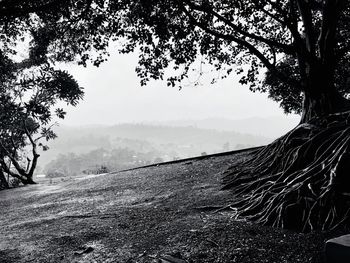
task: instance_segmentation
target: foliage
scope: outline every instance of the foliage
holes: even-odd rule
[[[49,56],[49,43],[52,38],[48,33],[49,27],[44,27],[36,16],[20,14],[17,18],[14,13],[10,12],[0,19],[1,36],[0,41],[0,156],[1,183],[5,187],[9,186],[4,174],[7,174],[26,184],[34,183],[32,178],[39,157],[38,147],[45,151],[49,148],[40,141],[53,139],[57,136],[52,129],[52,117],[64,118],[66,111],[56,105],[60,102],[75,106],[83,95],[83,90],[69,73],[55,68],[55,58]],[[2,3],[16,9],[21,10],[20,2]]]
[[[269,97],[275,101],[279,102],[285,113],[294,113],[301,114],[302,108],[302,99],[303,101],[302,91],[300,88],[287,84],[283,82],[274,75],[272,71],[267,71],[263,82],[261,86],[259,86],[259,91],[268,93]],[[344,97],[348,98],[350,94],[350,71],[349,54],[341,59],[335,71],[335,75],[334,84],[336,88]],[[298,69],[297,60],[287,56],[280,60],[277,65],[277,68],[286,75],[292,76],[296,79],[300,79],[300,74],[299,76]]]
[[[55,138],[56,134],[52,130],[53,124],[51,123],[52,117],[64,118],[65,114],[64,109],[55,106],[60,101],[64,101],[68,104],[75,105],[82,98],[83,92],[74,79],[66,72],[54,69],[50,67],[44,66],[45,67],[36,68],[24,73],[19,70],[12,73],[18,77],[8,80],[2,85],[6,86],[0,94],[0,159],[1,169],[8,174],[19,179],[24,183],[32,183],[32,178],[39,156],[37,147],[41,147],[44,151],[49,148],[40,141],[43,139],[47,141]]]
[[[293,86],[287,84],[281,81],[271,72],[267,70],[263,84],[260,89],[263,92],[267,92],[270,98],[277,102],[279,102],[285,113],[295,113],[300,114],[302,110],[302,92],[300,88]],[[290,57],[286,57],[280,61],[277,65],[278,69],[285,74],[290,76],[294,76],[295,79],[300,78],[298,71],[297,62],[294,58]]]
[[[151,79],[167,79],[168,85],[174,86],[183,81],[194,70],[202,75],[202,64],[206,62],[223,78],[234,72],[241,75],[241,84],[248,84],[253,91],[269,91],[270,97],[282,102],[281,106],[288,112],[300,109],[300,93],[307,89],[310,68],[322,68],[327,60],[330,80],[335,70],[338,77],[348,69],[342,65],[349,53],[349,28],[347,23],[350,11],[350,4],[343,0],[332,1],[328,0],[314,0],[307,2],[300,0],[271,1],[267,0],[252,1],[176,0],[120,0],[102,1],[98,0],[60,1],[55,0],[27,1],[3,1],[2,20],[6,52],[14,52],[12,45],[26,34],[31,35],[30,51],[31,63],[39,64],[45,61],[76,61],[85,66],[89,61],[97,66],[108,58],[108,45],[113,41],[119,43],[119,52],[126,53],[137,51],[139,55],[139,65],[136,70],[143,86]],[[347,88],[343,85],[343,81],[336,77],[335,86],[342,91]],[[268,72],[267,81],[263,83],[262,68],[266,68]],[[169,66],[178,72],[170,76],[166,74]]]

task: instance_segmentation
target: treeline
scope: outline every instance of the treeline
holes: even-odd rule
[[[115,171],[146,165],[153,163],[161,162],[164,160],[160,157],[160,153],[156,151],[151,151],[143,153],[141,152],[137,152],[128,148],[118,148],[107,150],[103,148],[98,148],[100,149],[93,150],[87,153],[79,154],[73,153],[61,154],[57,156],[57,158],[48,163],[45,167],[43,172],[49,177],[54,177],[73,176],[81,174],[97,174]]]

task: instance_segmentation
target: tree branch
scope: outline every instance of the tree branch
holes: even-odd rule
[[[23,180],[22,176],[11,171],[9,167],[8,167],[6,163],[3,159],[4,158],[0,158],[0,164],[2,169],[8,174],[15,178],[17,178],[21,180],[21,181]]]
[[[6,155],[12,162],[16,169],[21,175],[26,176],[26,172],[19,164],[16,159],[3,144],[0,139],[0,145],[3,150],[4,150],[7,155]]]
[[[290,31],[294,39],[294,43],[296,50],[297,54],[297,58],[298,57],[302,59],[298,59],[304,62],[307,61],[311,63],[315,61],[316,57],[312,55],[308,49],[307,50],[306,44],[299,33],[298,26],[299,21],[297,11],[297,7],[295,4],[295,0],[290,0],[289,3],[289,18],[288,28]]]
[[[330,62],[332,62],[332,56],[334,51],[335,43],[336,28],[339,17],[340,11],[345,2],[344,0],[326,0],[324,5],[322,14],[323,18],[321,29],[318,42],[319,54],[321,60],[323,64]]]
[[[198,11],[204,12],[210,14],[214,16],[220,21],[224,23],[238,33],[245,37],[251,38],[251,39],[262,42],[266,44],[271,47],[277,48],[283,50],[284,53],[289,54],[294,54],[295,52],[293,46],[281,43],[275,40],[268,39],[256,34],[250,33],[244,30],[240,27],[233,23],[231,21],[220,14],[218,12],[214,11],[213,7],[209,8],[204,6],[193,3],[189,0],[186,0],[188,6],[192,9]]]
[[[301,0],[297,0],[298,9],[301,15],[305,31],[305,37],[307,49],[310,53],[314,55],[315,53],[315,35],[313,25],[311,8],[308,2],[309,1]]]
[[[251,44],[245,40],[239,38],[232,35],[225,34],[220,32],[218,32],[205,26],[194,18],[190,11],[188,11],[183,5],[183,11],[194,25],[199,27],[200,28],[205,32],[216,37],[226,40],[230,42],[234,42],[239,45],[240,45],[248,50],[251,54],[256,56],[262,63],[265,67],[275,74],[279,78],[290,85],[300,88],[300,83],[297,81],[285,75],[276,69],[275,65],[269,62],[269,60],[255,47]]]
[[[40,156],[37,152],[37,145],[35,141],[31,135],[27,127],[26,122],[24,119],[24,124],[25,132],[29,139],[31,143],[32,147],[33,160],[32,160],[29,172],[27,174],[28,177],[32,177],[37,164],[37,161]],[[28,167],[27,170],[28,172]]]

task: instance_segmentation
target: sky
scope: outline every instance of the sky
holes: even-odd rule
[[[179,89],[175,87],[167,87],[165,81],[152,81],[146,86],[141,87],[135,72],[135,68],[137,64],[137,54],[120,55],[112,53],[110,59],[98,68],[93,66],[84,67],[72,64],[61,66],[70,72],[84,89],[85,93],[84,100],[76,107],[66,108],[67,114],[66,118],[60,121],[61,125],[91,125],[96,124],[111,125],[121,123],[135,123],[176,120],[197,120],[209,118],[241,119],[253,117],[262,117],[281,116],[292,119],[296,116],[286,116],[276,102],[268,99],[266,94],[254,93],[250,92],[248,87],[240,85],[237,77],[231,76],[213,85],[204,80],[203,85],[195,87],[190,85]]]

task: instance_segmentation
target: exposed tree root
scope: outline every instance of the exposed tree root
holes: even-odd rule
[[[235,195],[235,201],[232,206],[238,208],[238,215],[246,217],[259,223],[285,228],[291,228],[303,231],[310,231],[316,229],[331,229],[343,224],[350,222],[350,112],[328,115],[327,118],[313,120],[306,124],[302,124],[264,148],[259,151],[249,160],[231,168],[225,172],[224,181],[224,189],[232,189]]]

